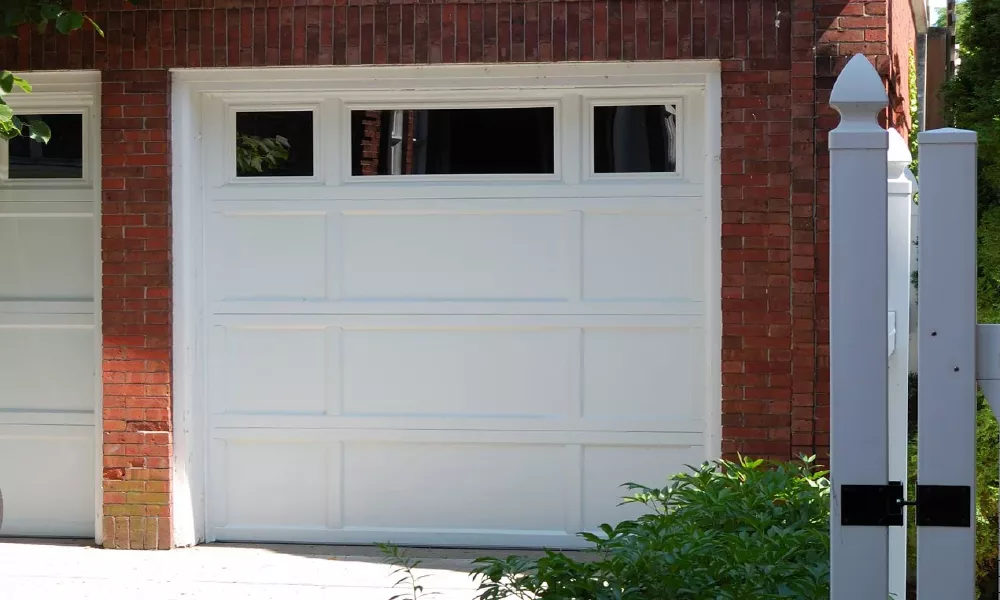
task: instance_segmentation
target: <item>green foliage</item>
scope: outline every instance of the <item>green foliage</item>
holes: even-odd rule
[[[286,138],[280,135],[270,138],[238,134],[237,139],[237,170],[239,174],[258,173],[275,168],[289,157],[290,144]]]
[[[956,127],[975,130],[978,134],[979,152],[978,178],[980,215],[1000,202],[1000,54],[996,50],[997,40],[1000,40],[1000,3],[995,0],[967,0],[961,5],[966,12],[957,25],[957,39],[960,48],[961,64],[955,77],[946,84],[944,92],[947,112]]]
[[[964,1],[956,2],[955,10],[956,24],[960,25],[965,17],[968,13],[967,6]],[[947,12],[945,8],[938,8],[936,18],[933,27],[947,27]]]
[[[394,595],[388,600],[419,600],[438,594],[435,592],[425,592],[424,587],[421,582],[427,575],[416,575],[415,570],[423,561],[406,556],[400,548],[391,544],[381,543],[377,545],[384,557],[385,562],[393,566],[392,576],[400,576],[392,587],[407,589],[408,593]]]
[[[92,20],[82,12],[73,8],[71,0],[0,0],[0,38],[17,37],[21,27],[30,26],[40,33],[48,31],[51,24],[59,34],[66,34],[83,27],[85,23],[90,23],[102,36],[103,33]],[[11,108],[4,97],[18,89],[30,94],[31,86],[25,80],[8,71],[0,69],[0,139],[9,139],[27,134],[31,139],[45,143],[50,139],[51,133],[46,125],[40,121],[22,122]]]
[[[599,534],[579,534],[595,546],[594,560],[551,551],[536,560],[519,557],[478,559],[474,575],[479,583],[478,600],[500,600],[506,598],[550,600],[673,600],[812,599],[829,597],[829,483],[825,472],[815,471],[810,457],[799,464],[767,464],[760,460],[718,461],[673,477],[665,488],[650,488],[628,483],[634,495],[625,501],[643,504],[650,512],[614,526],[603,525]]]
[[[997,510],[1000,499],[1000,427],[983,395],[978,392],[976,419],[976,571],[978,598],[996,598],[996,588],[998,577],[998,555],[1000,551],[1000,515]],[[918,471],[916,427],[915,423],[918,377],[911,373],[909,382],[910,434],[908,457],[908,473],[909,477],[907,497],[914,498]],[[907,555],[908,569],[912,576],[916,567],[916,527],[914,510],[909,510],[908,514]]]
[[[997,568],[1000,540],[997,535],[1000,530],[1000,516],[998,512],[1000,468],[1000,429],[985,398],[980,392],[977,396],[976,445],[976,575],[981,598],[996,598]]]
[[[985,208],[980,216],[977,232],[978,236],[978,267],[979,271],[977,291],[978,315],[980,323],[1000,323],[1000,205],[990,205]]]
[[[916,62],[914,50],[910,48],[908,58],[909,108],[911,126],[908,133],[908,143],[912,158],[912,161],[909,167],[913,174],[918,172],[918,155],[919,151],[918,136],[920,129],[920,108],[917,81]]]

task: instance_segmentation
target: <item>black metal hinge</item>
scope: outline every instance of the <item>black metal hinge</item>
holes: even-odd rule
[[[912,501],[905,500],[903,486],[897,480],[884,485],[840,485],[841,526],[903,526],[903,506],[913,506],[916,510],[916,522],[917,526],[940,527],[971,527],[971,488],[967,486],[916,485],[916,499]]]

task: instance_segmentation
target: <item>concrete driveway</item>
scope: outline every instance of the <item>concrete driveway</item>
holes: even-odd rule
[[[7,598],[83,599],[133,598],[145,600],[217,600],[221,598],[328,600],[387,600],[403,590],[392,590],[391,566],[384,564],[377,550],[366,547],[275,545],[209,545],[169,551],[103,550],[83,542],[0,539],[0,596]],[[475,584],[468,575],[471,560],[485,551],[411,549],[406,553],[424,560],[418,573],[429,575],[423,583],[428,591],[439,592],[434,598],[440,600],[472,600],[475,596]]]

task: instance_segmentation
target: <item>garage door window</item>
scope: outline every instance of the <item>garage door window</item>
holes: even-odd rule
[[[598,174],[623,173],[673,173],[677,171],[677,106],[670,104],[644,105],[625,105],[595,106],[593,110],[593,160],[594,172]]]
[[[308,111],[236,112],[236,168],[238,177],[311,177],[314,173],[314,156],[313,111]]]
[[[528,108],[496,108],[405,110],[351,110],[352,175],[357,176],[400,175],[477,175],[508,174],[531,175],[555,173],[555,110],[551,107],[532,107]]]
[[[83,114],[45,114],[19,115],[23,122],[41,121],[51,130],[51,139],[45,144],[24,136],[11,139],[8,144],[8,171],[7,176],[11,179],[83,179]]]

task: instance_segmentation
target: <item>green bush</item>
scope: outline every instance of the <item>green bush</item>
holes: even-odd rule
[[[478,600],[499,600],[505,598],[552,600],[702,600],[794,598],[810,600],[829,597],[829,482],[825,473],[814,469],[811,458],[795,464],[775,464],[743,459],[738,462],[718,461],[673,477],[668,486],[659,489],[627,484],[634,495],[626,501],[643,503],[650,512],[614,526],[604,525],[599,535],[580,534],[594,545],[595,555],[582,557],[550,551],[537,560],[518,557],[478,559],[474,575],[480,584]]]
[[[977,397],[976,432],[976,568],[978,599],[998,598],[998,560],[1000,556],[1000,515],[997,510],[1000,499],[1000,427],[983,395],[979,393]],[[909,481],[907,497],[914,498],[918,472],[916,426],[917,378],[915,374],[910,377],[910,418],[911,424],[908,469]],[[913,510],[908,512],[908,570],[911,581],[915,578],[916,560],[916,528]]]

